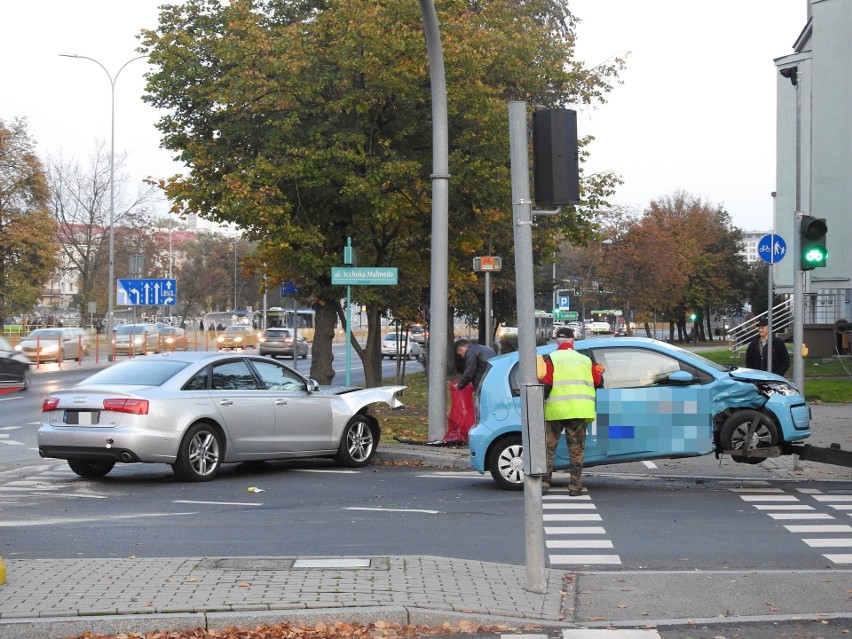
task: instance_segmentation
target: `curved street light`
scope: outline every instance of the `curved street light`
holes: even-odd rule
[[[75,54],[68,54],[60,53],[60,57],[65,57],[89,60],[98,65],[106,74],[109,80],[111,89],[111,135],[110,158],[110,202],[109,225],[109,256],[107,330],[108,339],[112,340],[115,299],[114,230],[115,207],[114,190],[115,158],[115,88],[116,82],[122,70],[132,62],[149,56],[142,55],[132,58],[123,64],[113,76],[102,63],[92,57]],[[111,351],[108,355],[108,360],[113,360]]]

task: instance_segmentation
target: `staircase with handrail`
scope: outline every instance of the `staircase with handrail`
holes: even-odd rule
[[[750,340],[757,335],[757,330],[759,321],[768,317],[768,310],[747,320],[728,331],[726,338],[733,355],[746,348]],[[788,298],[772,308],[772,330],[774,334],[783,333],[792,327],[793,317],[793,309],[792,298]]]

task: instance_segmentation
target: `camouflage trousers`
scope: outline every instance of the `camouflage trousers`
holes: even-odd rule
[[[586,435],[587,420],[581,419],[570,419],[547,421],[545,432],[546,437],[547,475],[542,479],[545,484],[550,484],[556,447],[564,429],[566,436],[570,455],[569,474],[569,490],[582,490],[582,473]]]

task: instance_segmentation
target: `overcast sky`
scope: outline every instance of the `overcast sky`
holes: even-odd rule
[[[746,230],[768,230],[772,223],[771,192],[775,190],[775,70],[772,59],[789,54],[805,22],[807,0],[568,0],[571,9],[582,21],[578,29],[578,56],[591,66],[614,56],[628,54],[628,66],[605,106],[580,112],[579,133],[595,135],[587,171],[614,170],[625,180],[613,202],[642,210],[649,201],[680,189],[727,209],[736,225]],[[30,0],[23,2],[4,1],[0,52],[0,120],[26,117],[40,153],[85,159],[91,154],[97,138],[110,145],[110,84],[106,73],[92,61],[60,57],[58,53],[75,53],[98,59],[113,76],[124,63],[136,56],[138,30],[156,25],[158,0]],[[181,170],[159,146],[155,110],[142,103],[144,59],[130,63],[119,75],[115,87],[116,151],[128,153],[127,172],[133,182],[149,177],[165,178]]]

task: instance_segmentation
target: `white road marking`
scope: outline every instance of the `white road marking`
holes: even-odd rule
[[[551,548],[570,549],[568,548],[576,549],[583,548],[587,549],[592,548],[599,548],[612,549],[614,544],[609,540],[582,540],[575,539],[571,540],[550,540],[546,541],[546,547]]]
[[[848,538],[824,538],[826,539],[817,538],[803,539],[804,542],[810,546],[815,548],[832,547],[852,547],[852,537]]]
[[[436,510],[422,509],[387,508],[379,507],[349,507],[344,510],[366,511],[381,512],[395,512],[412,513],[435,514],[440,514],[441,511]]]
[[[551,565],[591,565],[595,564],[616,565],[623,563],[618,555],[606,555],[591,554],[587,555],[550,555],[549,560]]]
[[[39,520],[37,519],[28,519],[27,521],[13,522],[4,521],[0,520],[0,528],[52,525],[61,525],[73,523],[81,523],[90,522],[92,518],[86,517],[80,518],[51,518]],[[142,513],[131,515],[120,515],[103,517],[100,521],[112,521],[142,519],[154,517],[164,517],[196,515],[198,512],[180,512],[176,513]]]

